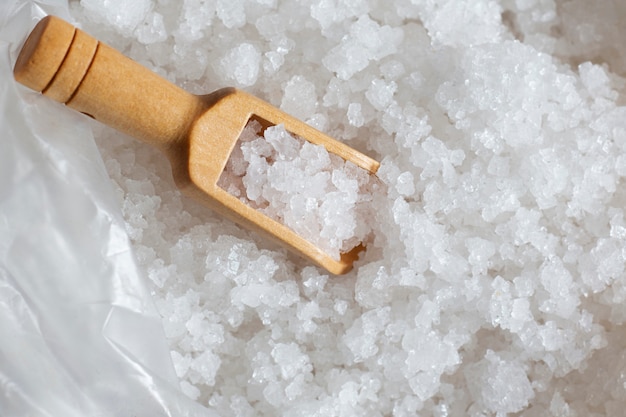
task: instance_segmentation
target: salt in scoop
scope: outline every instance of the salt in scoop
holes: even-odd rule
[[[256,120],[265,127],[282,124],[287,131],[317,145],[371,173],[375,173],[379,166],[378,162],[316,130],[305,123],[283,112],[262,100],[235,88],[224,88],[206,95],[196,95],[189,93],[61,19],[53,16],[47,16],[38,23],[28,37],[19,55],[14,68],[15,79],[20,83],[120,131],[159,148],[170,159],[174,180],[183,193],[203,203],[234,222],[271,238],[295,253],[309,259],[334,274],[348,273],[363,246],[342,254],[340,259],[336,260],[288,227],[247,205],[218,185],[219,178],[242,131],[249,121]]]

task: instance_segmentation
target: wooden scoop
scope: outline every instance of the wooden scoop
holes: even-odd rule
[[[192,95],[59,18],[48,16],[39,22],[28,37],[18,57],[14,70],[15,79],[24,85],[114,128],[161,149],[169,158],[177,186],[186,194],[204,203],[221,214],[242,225],[272,238],[296,253],[311,260],[335,274],[341,274],[350,270],[362,246],[344,254],[338,262],[287,227],[250,207],[217,185],[218,180],[243,129],[250,119],[255,119],[265,126],[284,124],[286,130],[315,144],[323,145],[328,151],[372,173],[378,169],[378,162],[331,138],[255,97],[233,88],[225,88],[203,96]]]

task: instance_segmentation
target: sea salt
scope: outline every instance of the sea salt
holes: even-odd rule
[[[370,174],[351,163],[327,152],[323,146],[313,144],[293,136],[280,125],[268,127],[263,133],[261,123],[253,120],[246,126],[218,184],[245,203],[291,228],[298,234],[323,250],[335,259],[366,241],[371,225],[372,214],[366,208],[377,185]]]
[[[152,12],[136,30],[138,41],[143,44],[152,44],[165,41],[167,38],[167,31],[165,27],[163,16],[156,12]]]
[[[226,28],[231,29],[243,26],[246,22],[244,4],[244,0],[217,0],[216,8],[217,14]]]
[[[485,357],[487,366],[482,377],[486,379],[482,392],[482,398],[486,406],[490,411],[501,414],[518,412],[523,409],[534,395],[534,392],[529,381],[525,369],[514,361],[505,361],[492,351],[488,351]]]
[[[317,108],[317,98],[315,90],[315,85],[304,77],[300,75],[296,75],[289,80],[285,86],[284,93],[280,107],[282,110],[295,117],[304,120],[310,117],[314,114]]]
[[[104,0],[70,0],[71,13],[85,30],[91,31],[197,94],[228,84],[242,87],[380,161],[380,189],[368,189],[361,176],[319,147],[294,140],[280,127],[248,129],[230,161],[221,185],[248,204],[285,223],[336,254],[364,239],[368,245],[356,270],[336,280],[314,266],[296,264],[263,241],[180,196],[169,176],[167,161],[158,153],[104,129],[96,131],[103,159],[113,181],[139,265],[145,273],[161,317],[183,393],[222,415],[389,416],[621,415],[626,401],[623,325],[626,321],[624,178],[626,174],[626,112],[621,99],[626,85],[626,50],[623,44],[626,3],[618,1],[404,1],[390,2],[342,1],[142,1],[126,4]]]
[[[294,343],[287,344],[277,344],[272,350],[271,355],[275,362],[279,365],[282,378],[285,379],[292,379],[302,372],[310,372],[312,368],[306,355],[302,353],[298,345]]]
[[[256,82],[258,75],[261,55],[257,48],[252,43],[243,43],[233,48],[219,61],[217,68],[219,72],[225,80],[235,83],[235,85],[243,87],[252,85]]]
[[[131,34],[144,20],[149,13],[152,6],[152,0],[139,0],[131,2],[104,0],[82,0],[81,5],[85,10],[89,16],[97,20],[105,21],[117,30],[126,35]],[[163,24],[156,19],[151,22],[146,22],[146,27],[151,26],[156,23],[155,28]]]

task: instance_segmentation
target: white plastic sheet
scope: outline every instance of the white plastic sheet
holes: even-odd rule
[[[40,1],[4,0],[0,5],[0,416],[204,416],[214,414],[180,394],[161,324],[134,260],[118,207],[88,124],[79,115],[48,99],[17,85],[12,76],[12,66],[19,47],[37,20],[47,14],[55,14],[70,20],[67,1],[59,0]]]

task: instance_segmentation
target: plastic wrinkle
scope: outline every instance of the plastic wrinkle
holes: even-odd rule
[[[53,13],[63,17],[70,16],[67,1],[53,0],[38,2],[16,0],[0,4],[0,416],[151,416],[209,416],[214,414],[183,395],[179,388],[161,322],[135,262],[117,201],[92,136],[89,122],[39,95],[17,86],[12,76],[12,66],[17,51],[28,31],[43,14]]]

